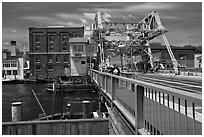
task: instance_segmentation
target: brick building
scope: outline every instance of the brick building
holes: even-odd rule
[[[64,71],[66,67],[69,71],[70,69],[70,45],[69,40],[70,38],[79,37],[84,37],[84,27],[74,27],[70,28],[60,27],[54,27],[38,28],[30,27],[29,30],[29,47],[30,51],[29,55],[30,63],[30,71],[32,76],[36,78],[52,78],[56,76],[60,76],[65,75]]]
[[[194,68],[195,49],[196,48],[190,47],[192,48],[186,47],[181,47],[171,46],[172,51],[175,57],[179,64],[183,66],[187,66],[189,68]],[[166,69],[167,68],[172,68],[173,66],[172,67],[172,62],[169,54],[166,47],[164,46],[152,46],[151,48],[153,55],[153,56],[157,54],[158,56],[159,54],[158,58],[159,62],[163,63]]]

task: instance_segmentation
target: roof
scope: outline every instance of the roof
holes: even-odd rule
[[[193,47],[182,47],[174,46],[170,46],[172,50],[180,50],[178,49],[183,50],[195,50],[195,48]],[[163,49],[167,50],[166,46],[162,45],[152,45],[150,44],[151,49],[155,49],[156,50],[157,49],[162,50]]]
[[[78,43],[76,42],[81,43],[87,43],[88,41],[88,39],[86,38],[70,38],[69,41],[71,43]]]
[[[5,59],[3,60],[19,60],[17,59],[21,57],[18,56],[9,56]]]

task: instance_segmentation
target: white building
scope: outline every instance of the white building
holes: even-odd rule
[[[197,68],[202,68],[202,54],[195,54],[195,56],[194,60],[195,58],[194,63],[194,67]]]
[[[92,62],[92,58],[96,57],[96,44],[91,40],[87,38],[70,38],[69,43],[70,41],[70,56],[71,72],[71,76],[74,76],[83,75],[87,74],[88,68],[89,63]]]
[[[26,63],[28,64],[25,66],[24,63],[24,59],[22,58],[17,58],[15,59],[9,59],[3,60],[3,69],[2,67],[3,73],[3,78],[6,79],[12,79],[10,80],[19,79],[24,79],[24,70],[25,69],[29,69],[29,65],[27,61]],[[24,66],[26,67],[25,68],[24,67]]]

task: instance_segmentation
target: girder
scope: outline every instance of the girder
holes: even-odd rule
[[[149,15],[142,19],[139,23],[131,22],[108,22],[103,19],[101,13],[99,12],[98,11],[95,17],[95,29],[94,33],[97,38],[98,42],[98,46],[100,50],[100,57],[101,55],[100,63],[104,63],[105,59],[104,52],[104,42],[110,42],[113,44],[115,44],[116,48],[120,45],[117,44],[122,42],[122,43],[131,48],[132,48],[132,45],[136,45],[141,46],[142,43],[146,43],[146,45],[143,50],[145,50],[145,51],[149,56],[151,67],[153,67],[153,61],[152,56],[151,49],[149,46],[150,41],[155,38],[161,35],[162,35],[163,38],[171,59],[174,66],[175,73],[178,73],[178,63],[175,58],[165,35],[165,33],[169,31],[163,26],[160,18],[158,12],[154,11],[149,14]],[[120,38],[112,40],[109,40],[105,39],[109,36],[120,36]],[[127,39],[122,39],[122,36],[127,37]]]

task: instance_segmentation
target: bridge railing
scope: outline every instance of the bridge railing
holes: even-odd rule
[[[109,98],[114,106],[116,106],[120,111],[126,118],[131,125],[135,127],[135,134],[155,134],[153,135],[161,134],[170,135],[183,134],[181,135],[190,134],[202,134],[202,96],[194,93],[191,93],[176,89],[163,86],[156,84],[147,83],[142,81],[129,78],[120,76],[113,75],[108,73],[101,72],[94,70],[90,70],[90,75],[93,79],[98,85],[101,89]]]

